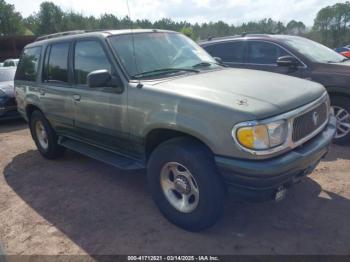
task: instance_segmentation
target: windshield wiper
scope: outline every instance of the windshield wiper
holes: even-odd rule
[[[201,62],[192,66],[192,68],[207,67],[211,67],[209,66],[216,65],[223,66],[222,64],[213,62],[208,62],[204,61],[206,62]]]
[[[152,76],[166,74],[177,72],[185,71],[186,72],[190,72],[199,73],[199,71],[195,69],[183,68],[162,68],[164,69],[160,69],[148,71],[133,75],[132,77],[135,78],[140,78],[150,76]]]
[[[193,65],[192,68],[205,67],[209,67],[214,63],[208,62],[200,62],[200,63]]]
[[[327,61],[327,63],[340,63],[345,62],[350,60],[350,58],[345,58],[339,61]]]

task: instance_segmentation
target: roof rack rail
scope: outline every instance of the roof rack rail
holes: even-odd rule
[[[68,31],[56,33],[47,35],[41,36],[36,39],[36,41],[44,40],[58,37],[63,36],[79,34],[87,32],[84,30],[74,30],[72,31]]]
[[[108,31],[105,29],[98,29],[96,30],[77,30],[67,31],[51,34],[46,35],[38,37],[35,41],[39,41],[59,37],[71,35],[73,35],[85,33],[91,32]]]
[[[258,37],[263,36],[268,37],[273,34],[269,33],[245,33],[247,32],[243,33],[242,34],[241,36],[243,37],[247,36]]]
[[[242,35],[233,35],[229,36],[225,36],[217,37],[212,36],[207,39],[207,41],[210,41],[216,39],[226,39],[235,37],[239,37]]]
[[[219,37],[211,36],[205,41],[217,40],[221,40],[233,38],[245,37],[247,36],[256,37],[260,37],[264,36],[267,37],[271,37],[269,36],[274,34],[255,33],[251,33],[243,32],[244,33],[229,36],[225,36]]]

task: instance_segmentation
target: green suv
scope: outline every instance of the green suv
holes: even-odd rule
[[[331,112],[329,98],[323,86],[313,82],[273,73],[243,69],[231,69],[223,66],[190,39],[176,32],[156,30],[122,30],[93,32],[79,31],[67,32],[42,37],[24,48],[15,77],[16,97],[19,111],[28,122],[32,136],[41,154],[48,159],[58,158],[67,148],[126,170],[147,169],[149,187],[156,204],[167,219],[184,229],[195,231],[204,229],[214,224],[222,213],[226,189],[230,186],[235,193],[260,199],[282,199],[285,195],[287,188],[311,172],[326,153],[335,133],[335,119]]]

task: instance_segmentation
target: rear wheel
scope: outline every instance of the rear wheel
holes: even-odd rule
[[[55,132],[48,121],[45,117],[40,111],[36,110],[31,115],[29,124],[32,136],[40,153],[46,158],[53,159],[57,158],[62,155],[65,149],[57,143],[58,138]]]
[[[148,165],[148,179],[149,185],[153,198],[160,210],[167,219],[176,225],[190,231],[199,231],[214,225],[221,215],[223,210],[225,188],[217,171],[212,154],[208,148],[199,142],[195,140],[187,138],[176,138],[163,143],[157,147],[150,157]]]
[[[332,107],[334,111],[335,116],[337,119],[337,129],[336,134],[334,139],[334,143],[341,144],[350,142],[350,98],[346,97],[336,96],[332,96],[331,99]]]

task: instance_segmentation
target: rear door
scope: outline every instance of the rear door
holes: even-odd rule
[[[223,63],[231,67],[245,68],[244,58],[245,42],[246,41],[240,41],[236,40],[238,41],[221,42],[209,45],[204,47],[205,50],[214,57],[218,57],[221,58]]]
[[[47,118],[59,134],[70,135],[74,132],[74,111],[72,97],[71,99],[73,93],[71,83],[71,77],[68,68],[68,60],[70,53],[71,42],[59,42],[51,44],[46,47],[43,66],[42,76],[42,80],[39,86],[40,103]]]

